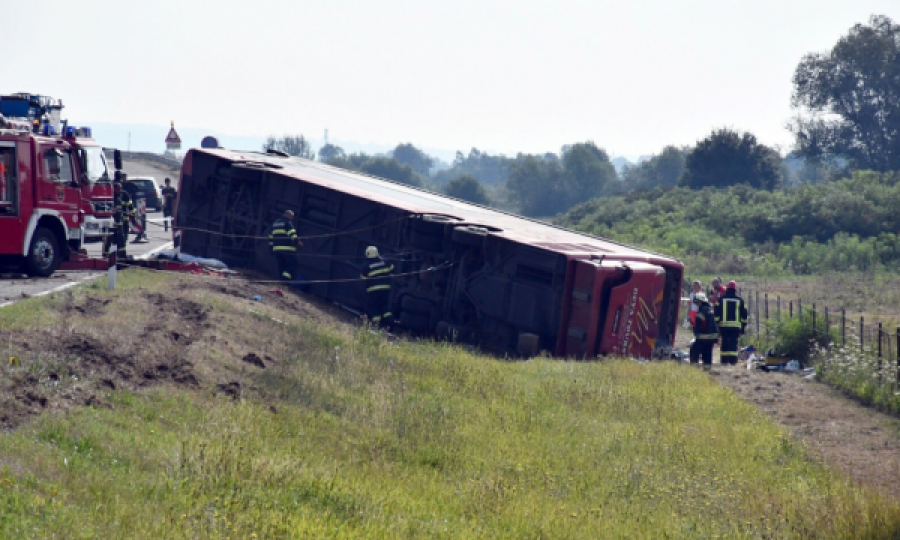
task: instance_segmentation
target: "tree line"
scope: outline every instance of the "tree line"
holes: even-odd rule
[[[795,138],[794,148],[786,157],[751,134],[730,128],[717,128],[691,147],[666,146],[652,158],[616,171],[606,151],[592,141],[578,142],[544,154],[493,155],[473,147],[467,154],[458,151],[452,163],[444,164],[411,143],[401,143],[385,155],[347,154],[338,146],[327,144],[318,150],[318,159],[328,164],[443,193],[478,204],[489,205],[541,218],[561,214],[579,203],[592,199],[645,191],[665,196],[657,190],[745,187],[767,191],[830,182],[850,177],[854,171],[869,170],[880,172],[900,170],[900,27],[886,16],[872,16],[867,24],[856,24],[829,52],[808,54],[799,62],[793,77],[792,104],[797,115],[788,124]],[[269,138],[264,147],[315,160],[316,154],[302,135]]]

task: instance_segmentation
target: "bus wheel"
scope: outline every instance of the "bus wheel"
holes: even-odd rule
[[[26,268],[29,275],[40,277],[49,277],[58,267],[61,262],[60,251],[59,245],[56,237],[51,231],[43,227],[39,227],[35,232],[32,238],[26,261]]]

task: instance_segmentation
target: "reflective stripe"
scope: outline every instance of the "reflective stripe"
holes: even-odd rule
[[[740,318],[740,300],[732,298],[723,298],[721,302],[722,320],[719,327],[726,328],[739,328],[741,325]]]
[[[377,275],[384,274],[386,274],[392,272],[394,268],[392,264],[391,266],[371,271],[367,277],[373,277]]]
[[[287,279],[291,279],[292,277],[290,273],[288,272],[282,272],[282,277],[286,278]]]
[[[718,339],[718,335],[719,334],[716,333],[712,334],[697,334],[694,339],[703,340],[716,340]]]
[[[375,286],[368,287],[365,292],[372,292],[380,290],[389,290],[391,289],[391,285],[373,285]]]
[[[279,246],[274,246],[272,247],[272,251],[285,251],[296,252],[297,248],[293,246],[285,246],[277,245]]]
[[[383,315],[384,318],[392,317],[392,312],[385,312]]]
[[[737,351],[731,351],[725,352],[727,351],[721,351],[720,354],[720,356],[724,357],[729,356],[738,356],[738,355]]]
[[[278,235],[296,236],[296,230],[294,229],[289,230],[281,229],[273,229],[270,234],[270,238],[271,237]]]

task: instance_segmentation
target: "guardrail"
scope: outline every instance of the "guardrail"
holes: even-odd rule
[[[181,159],[171,156],[149,152],[135,152],[121,151],[123,159],[130,160],[142,160],[154,162],[165,166],[180,169],[182,164]],[[114,149],[108,148],[104,148],[107,159],[112,160]]]

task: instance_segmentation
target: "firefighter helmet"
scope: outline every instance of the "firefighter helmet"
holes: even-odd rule
[[[379,253],[377,247],[373,246],[369,246],[366,250],[365,254],[367,258],[377,258],[379,257]]]
[[[700,292],[694,294],[693,301],[696,303],[708,303],[708,299],[705,293]]]
[[[732,289],[736,290],[737,289],[737,285],[735,281],[732,280],[727,283],[726,289]]]

